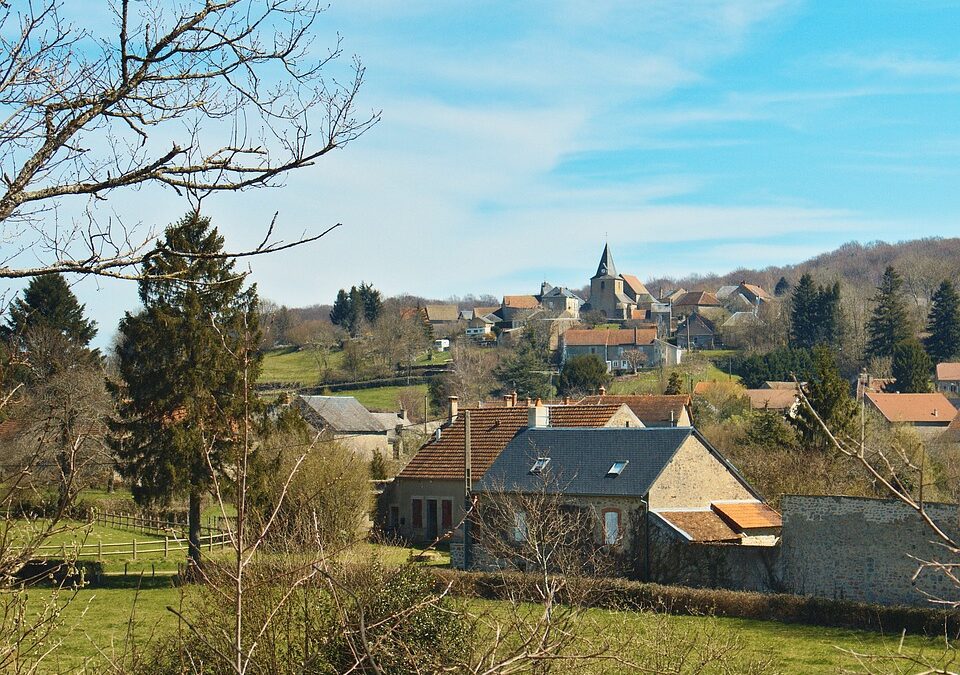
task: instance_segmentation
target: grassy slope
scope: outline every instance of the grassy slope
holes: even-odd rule
[[[354,396],[363,405],[371,411],[394,412],[398,410],[401,393],[405,391],[413,391],[421,407],[424,398],[427,393],[427,385],[413,385],[406,387],[400,387],[396,386],[350,390],[331,392],[331,395],[344,396]]]
[[[722,380],[732,379],[730,375],[719,368],[714,364],[714,360],[718,360],[723,365],[723,359],[735,353],[730,350],[699,351],[685,356],[682,365],[677,369],[683,376],[685,387],[701,381]],[[657,369],[641,372],[638,376],[629,375],[616,379],[608,388],[611,394],[659,393],[669,377],[670,369],[666,370],[661,381],[661,372]]]
[[[314,386],[319,384],[322,370],[315,354],[310,350],[296,350],[292,348],[282,348],[266,352],[263,359],[260,380],[265,382],[298,383],[304,386]],[[450,361],[452,357],[451,352],[425,352],[416,360],[416,365],[442,365]],[[343,359],[342,352],[332,352],[327,357],[327,371],[340,369]]]

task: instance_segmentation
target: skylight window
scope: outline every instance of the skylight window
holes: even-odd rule
[[[620,475],[628,463],[628,460],[619,460],[614,462],[610,469],[608,471],[607,476],[616,476]]]
[[[546,468],[550,461],[550,457],[539,457],[535,462],[530,471],[531,474],[538,474],[543,472]]]

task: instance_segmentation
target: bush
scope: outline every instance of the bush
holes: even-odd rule
[[[768,594],[717,589],[701,589],[645,583],[613,578],[600,580],[590,598],[590,607],[621,610],[665,610],[673,614],[710,615],[823,626],[910,633],[934,636],[955,635],[960,631],[960,612],[917,607],[889,606],[787,594]],[[519,595],[537,603],[536,578],[518,573],[479,573],[435,568],[432,572],[439,587],[451,586],[451,593],[462,596],[498,600]]]

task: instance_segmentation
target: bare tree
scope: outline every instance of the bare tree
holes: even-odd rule
[[[647,363],[648,359],[646,352],[636,349],[624,351],[623,356],[632,369],[634,374],[638,373],[640,369],[644,367]]]
[[[69,23],[58,0],[35,3],[0,3],[0,235],[5,243],[0,262],[0,278],[26,277],[55,272],[74,272],[133,279],[138,273],[133,267],[158,252],[151,234],[136,236],[135,226],[102,219],[96,207],[118,190],[157,185],[197,201],[212,193],[278,185],[288,172],[308,166],[363,134],[378,120],[378,113],[357,117],[354,102],[363,78],[363,67],[355,60],[345,81],[328,75],[341,55],[339,43],[319,58],[313,57],[312,29],[323,6],[312,0],[190,0],[180,3],[119,1],[111,5],[115,33],[99,35]],[[272,222],[261,245],[249,250],[218,254],[227,257],[265,253],[319,238],[323,232],[288,243],[273,240]],[[76,196],[88,198],[85,218],[66,225],[57,219],[60,206]]]

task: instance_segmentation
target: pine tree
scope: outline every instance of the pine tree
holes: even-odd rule
[[[663,394],[670,395],[677,395],[682,393],[683,385],[682,375],[677,371],[673,370],[670,374],[667,385]]]
[[[87,347],[97,332],[96,323],[84,317],[85,306],[79,302],[61,274],[51,274],[32,278],[24,292],[22,297],[12,303],[4,332],[6,336],[15,339],[21,339],[30,329],[40,327],[56,330],[78,347]]]
[[[841,342],[843,322],[840,303],[841,297],[841,290],[839,280],[831,286],[818,286],[815,303],[813,310],[813,331],[814,339],[811,347],[820,344],[837,348]]]
[[[358,290],[362,306],[362,314],[367,323],[374,324],[380,316],[382,312],[382,297],[380,291],[376,290],[372,285],[362,282]]]
[[[782,275],[775,287],[774,292],[775,296],[780,297],[784,296],[788,292],[790,288],[790,284]]]
[[[934,363],[942,363],[960,355],[960,296],[952,283],[948,280],[944,280],[932,296],[932,306],[928,317],[927,328],[930,334],[925,340],[925,349]]]
[[[329,316],[332,323],[349,331],[350,327],[354,322],[355,312],[351,301],[351,297],[345,289],[340,289],[338,293],[332,309]]]
[[[215,254],[223,251],[223,239],[207,219],[194,212],[167,229],[161,251],[143,265],[147,277],[138,282],[142,311],[122,318],[117,353],[120,382],[110,385],[120,415],[111,423],[112,447],[123,475],[130,480],[135,498],[140,505],[165,504],[175,497],[189,497],[189,558],[197,565],[200,561],[199,539],[201,498],[234,452],[234,437],[244,425],[245,389],[243,359],[237,356],[249,355],[259,342],[256,287],[244,288],[244,275],[236,273],[233,261],[211,257],[191,258],[181,254]],[[247,371],[248,381],[255,381],[259,365],[257,357],[251,355],[253,372]]]
[[[926,393],[930,391],[930,376],[933,366],[930,358],[917,338],[913,337],[900,341],[894,349],[892,364],[892,373],[895,380],[893,386],[894,390],[900,393]]]
[[[892,357],[895,345],[901,341],[910,337],[912,333],[904,301],[901,294],[902,278],[891,265],[886,268],[873,300],[877,304],[867,325],[868,333],[867,357]]]
[[[811,348],[816,342],[816,319],[818,295],[812,277],[809,273],[805,273],[801,277],[792,294],[791,303],[790,346],[796,348]]]
[[[850,394],[850,384],[841,377],[832,350],[825,346],[819,346],[813,349],[814,372],[812,377],[806,385],[807,400],[833,434],[838,437],[845,437],[852,432],[857,406]],[[803,447],[810,449],[826,449],[829,445],[829,440],[819,423],[807,407],[801,403],[795,418],[794,423],[801,438]]]

